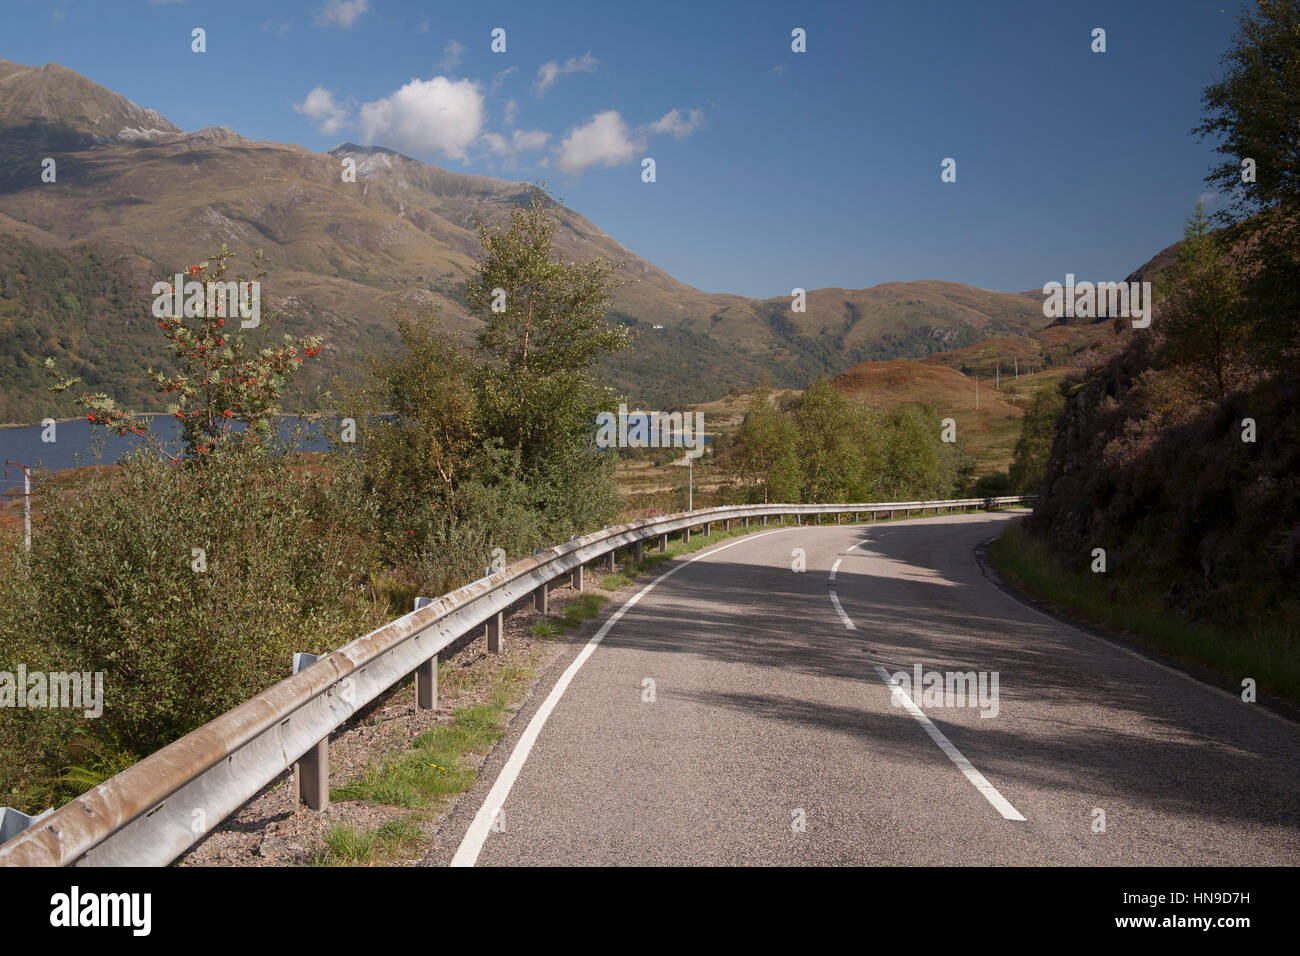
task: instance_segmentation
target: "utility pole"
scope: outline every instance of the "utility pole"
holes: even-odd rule
[[[688,511],[693,511],[693,457],[688,455]]]
[[[1015,378],[1018,383],[1018,355],[1015,358]]]
[[[5,460],[4,478],[8,480],[8,465],[15,465],[23,471],[24,479],[24,488],[23,492],[24,502],[23,509],[24,531],[24,555],[30,555],[31,537],[30,508],[31,482],[30,473],[28,467],[17,462]]]
[[[979,384],[978,373],[975,377],[976,387],[976,401],[975,406],[978,411],[979,405]]]
[[[1000,361],[995,364],[995,390],[1000,392]]]

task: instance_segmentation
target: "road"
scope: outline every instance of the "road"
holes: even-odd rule
[[[1042,615],[988,581],[973,556],[976,545],[996,535],[1008,514],[966,514],[871,525],[786,528],[733,539],[665,567],[669,570],[603,628],[598,646],[575,644],[547,674],[446,824],[426,863],[468,865],[986,865],[1300,864],[1300,726],[1122,647]],[[886,682],[919,664],[923,671],[997,673],[997,705],[937,706]],[[805,552],[806,570],[794,571],[798,548]]]

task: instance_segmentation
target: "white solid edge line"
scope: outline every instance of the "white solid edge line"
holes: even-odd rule
[[[856,630],[855,626],[844,610],[838,598],[836,591],[830,590],[829,592],[830,598],[838,614],[846,629],[851,630]]]
[[[1109,639],[1074,626],[1068,622],[1052,617],[1019,596],[1010,585],[1003,581],[1003,586],[994,588],[1021,607],[1057,628],[1063,628],[1093,642],[1099,642],[1138,661],[1150,665],[1193,684],[1199,688],[1238,702],[1241,696],[1224,688],[1208,683],[1186,672],[1168,665],[1124,644],[1122,638]],[[1259,708],[1254,711],[1292,728],[1296,726],[1294,721],[1268,708]],[[988,546],[997,536],[986,539],[983,543]],[[983,575],[988,582],[987,575]]]
[[[836,560],[830,570],[829,578],[830,582],[835,580],[837,571],[842,561],[842,558]]]
[[[612,628],[629,609],[661,582],[695,561],[734,546],[789,529],[779,528],[774,530],[743,536],[733,542],[705,550],[674,566],[648,584],[617,610],[588,642],[562,675],[530,721],[473,820],[450,864],[454,867],[475,866],[495,817],[502,808],[546,721],[577,672]]]
[[[875,670],[885,684],[891,688],[894,700],[900,703],[922,726],[940,748],[976,788],[999,812],[1005,819],[1013,821],[1025,821],[1025,817],[1008,801],[999,792],[970,762],[933,723],[915,703],[912,699],[894,680],[883,666],[876,664]]]

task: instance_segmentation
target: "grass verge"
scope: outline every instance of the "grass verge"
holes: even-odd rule
[[[468,690],[480,699],[476,703],[455,709],[452,722],[416,736],[407,751],[374,760],[360,778],[330,789],[331,802],[359,801],[403,809],[409,812],[371,831],[361,831],[350,825],[337,825],[325,834],[323,847],[316,857],[317,865],[372,865],[396,861],[424,840],[422,822],[442,807],[448,798],[471,788],[478,777],[470,755],[486,755],[505,732],[509,709],[523,698],[536,675],[534,667],[508,661],[493,670],[479,686],[468,686],[464,669],[442,663],[439,667],[439,691],[449,695]]]
[[[1222,628],[1190,622],[1170,615],[1156,598],[1116,600],[1104,578],[1088,571],[1074,571],[1061,566],[1042,542],[1027,533],[1018,521],[988,546],[992,564],[1005,581],[1055,612],[1167,656],[1221,673],[1237,683],[1251,677],[1259,691],[1300,705],[1300,635],[1282,626],[1243,626],[1228,632]]]

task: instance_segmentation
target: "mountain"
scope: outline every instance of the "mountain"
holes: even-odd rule
[[[246,267],[253,249],[267,254],[264,305],[282,313],[268,334],[319,334],[326,340],[321,361],[302,375],[307,391],[355,368],[365,355],[392,347],[396,339],[389,308],[399,302],[436,309],[442,326],[468,340],[481,321],[466,307],[464,286],[480,255],[476,223],[498,224],[526,194],[529,184],[447,171],[383,148],[343,144],[322,155],[294,145],[249,140],[223,127],[186,130],[55,63],[37,68],[0,60],[0,286],[0,421],[71,413],[69,399],[46,392],[38,364],[50,354],[69,372],[139,408],[159,407],[143,372],[147,364],[167,365],[149,310],[151,283],[199,261],[226,243]],[[817,374],[838,372],[860,361],[920,356],[998,336],[1021,337],[1045,327],[1040,299],[1030,294],[1006,294],[938,281],[888,283],[863,290],[809,290],[806,313],[793,313],[789,296],[760,300],[693,289],[626,249],[580,214],[561,205],[556,245],[568,258],[604,257],[622,264],[626,284],[616,293],[610,317],[636,331],[634,348],[605,362],[601,374],[634,401],[659,406],[706,400],[766,377],[777,386],[800,386]],[[56,181],[41,182],[41,158],[57,160]],[[341,181],[345,158],[356,163],[356,182]]]

